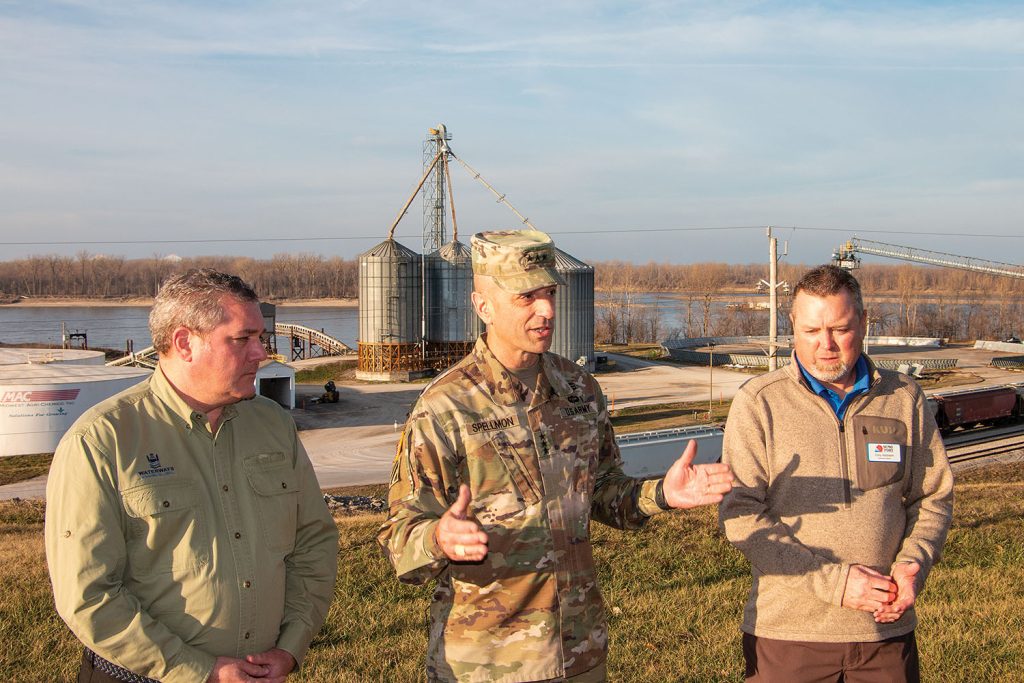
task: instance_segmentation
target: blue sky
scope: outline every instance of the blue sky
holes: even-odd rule
[[[0,237],[4,258],[43,253],[232,254],[261,257],[283,252],[354,256],[381,240],[422,172],[422,142],[430,126],[446,123],[453,149],[562,246],[580,258],[684,263],[698,261],[753,262],[767,259],[763,225],[775,225],[794,262],[820,263],[849,235],[1024,264],[1024,6],[1019,3],[885,2],[466,2],[320,1],[190,2],[93,0],[0,2]],[[517,219],[461,168],[452,168],[461,236],[483,229],[516,227]],[[418,249],[423,222],[418,201],[398,228],[399,241]]]

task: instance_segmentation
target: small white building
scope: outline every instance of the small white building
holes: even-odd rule
[[[295,369],[283,363],[269,359],[262,362],[256,376],[255,385],[257,395],[263,396],[275,401],[283,407],[290,410],[295,408]]]

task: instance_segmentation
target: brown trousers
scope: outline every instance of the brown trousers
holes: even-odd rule
[[[829,643],[778,640],[743,634],[743,651],[746,664],[745,680],[760,683],[920,683],[920,675],[916,640],[913,631],[908,634],[876,642]]]

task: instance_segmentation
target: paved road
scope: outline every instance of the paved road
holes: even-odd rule
[[[712,395],[714,400],[731,399],[742,384],[754,375],[719,367],[712,369],[702,367],[677,365],[639,359],[619,354],[608,354],[610,360],[614,360],[620,372],[598,373],[597,378],[611,405],[619,409],[632,406],[695,401],[707,401]]]

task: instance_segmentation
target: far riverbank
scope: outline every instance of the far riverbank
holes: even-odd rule
[[[0,307],[16,308],[21,307],[87,307],[91,308],[110,307],[151,307],[153,303],[153,298],[145,297],[118,299],[62,298],[33,298],[23,297],[16,302],[0,304]],[[358,307],[358,298],[328,298],[326,299],[298,299],[268,302],[281,307],[326,307],[337,308]]]

